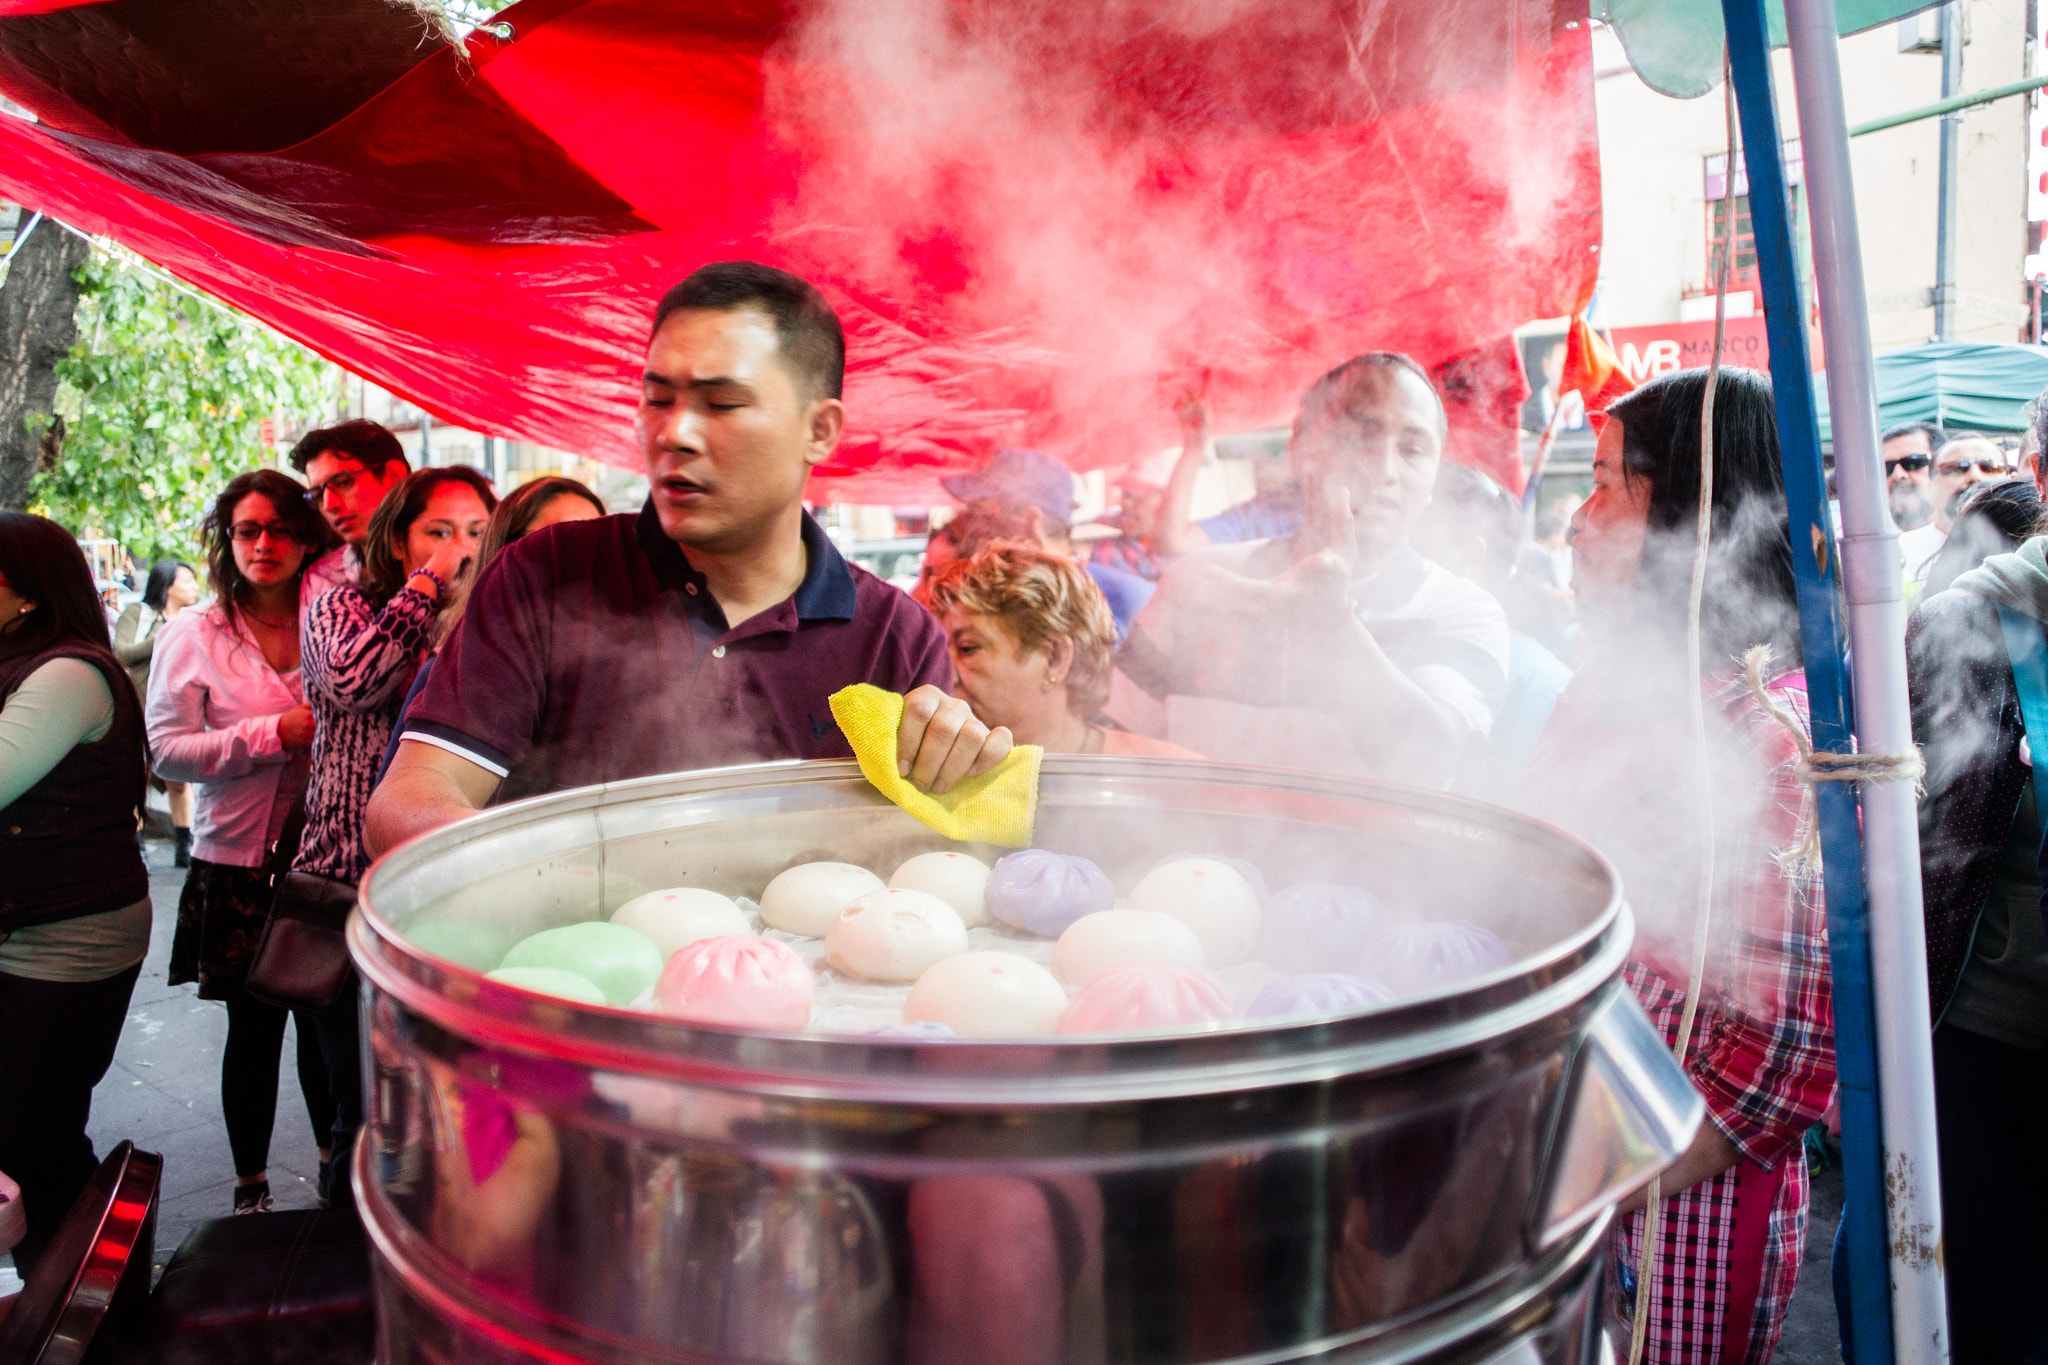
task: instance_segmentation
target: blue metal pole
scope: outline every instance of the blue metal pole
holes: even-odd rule
[[[1825,475],[1815,410],[1797,254],[1783,167],[1763,0],[1722,0],[1731,66],[1738,102],[1792,536],[1814,748],[1849,753],[1852,713]],[[1855,1365],[1892,1365],[1893,1353],[1874,1004],[1863,854],[1856,798],[1849,783],[1822,783],[1816,787],[1833,983],[1834,1021],[1846,1193],[1844,1213]]]

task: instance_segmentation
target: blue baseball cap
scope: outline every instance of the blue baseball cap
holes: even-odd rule
[[[982,467],[968,473],[940,479],[945,490],[964,503],[987,499],[1032,505],[1062,522],[1072,521],[1076,503],[1074,474],[1062,463],[1042,451],[1025,448],[1004,448],[996,450]]]

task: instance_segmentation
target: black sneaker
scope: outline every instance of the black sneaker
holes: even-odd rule
[[[317,1207],[328,1208],[332,1182],[332,1168],[333,1164],[331,1160],[323,1160],[319,1162],[316,1183],[316,1199]]]
[[[238,1215],[266,1212],[272,1210],[273,1202],[267,1180],[250,1185],[237,1187],[234,1192],[233,1205],[233,1214]]]

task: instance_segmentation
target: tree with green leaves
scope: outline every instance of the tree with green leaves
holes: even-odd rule
[[[197,556],[199,526],[212,499],[229,479],[270,459],[260,431],[265,418],[278,427],[330,417],[340,407],[339,369],[249,317],[200,294],[124,252],[96,248],[74,275],[78,283],[77,342],[57,367],[56,411],[67,425],[56,467],[38,477],[30,495],[31,507],[75,530],[114,539],[145,558]]]
[[[74,274],[90,251],[85,240],[59,223],[22,208],[6,260],[4,279],[0,279],[0,510],[19,510],[26,504],[39,469],[52,468],[61,446],[62,427],[51,419],[58,384],[55,369],[74,346],[78,291]]]

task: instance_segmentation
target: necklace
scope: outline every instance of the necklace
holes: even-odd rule
[[[297,627],[298,621],[296,612],[288,620],[281,622],[273,621],[259,614],[249,607],[243,607],[244,614],[260,624],[278,630]]]

